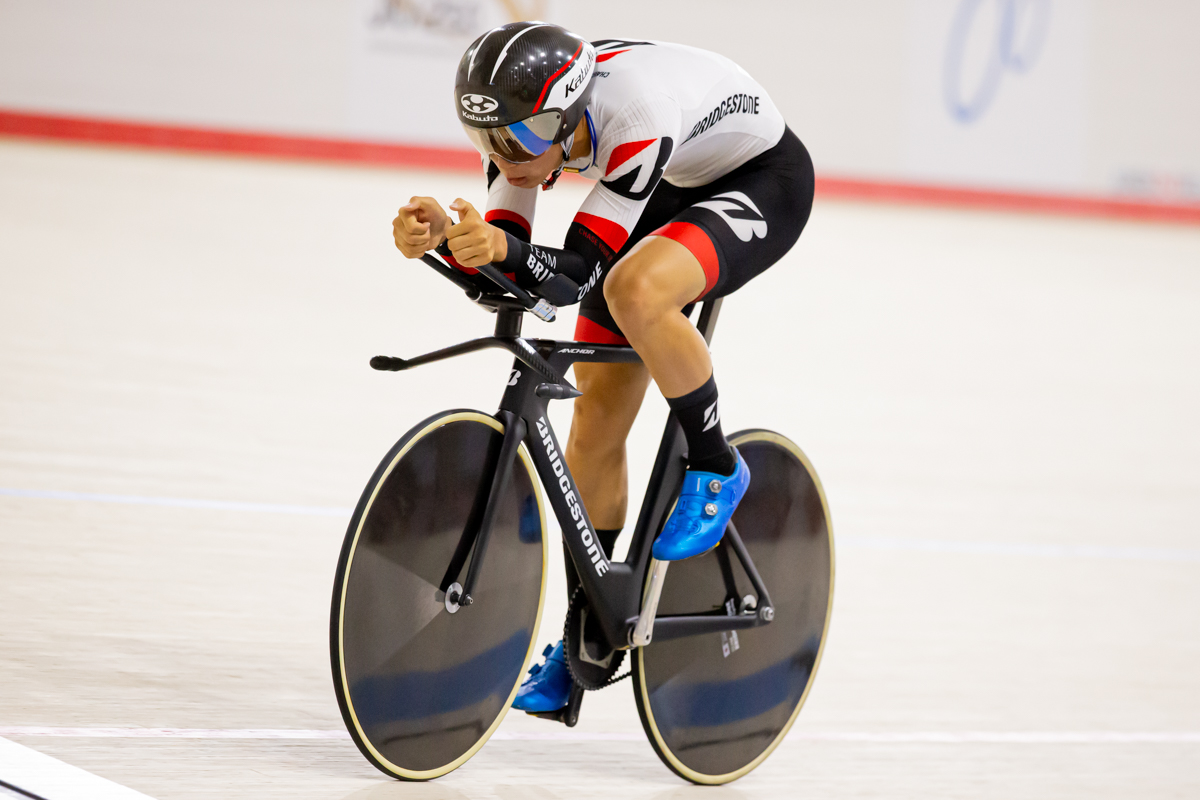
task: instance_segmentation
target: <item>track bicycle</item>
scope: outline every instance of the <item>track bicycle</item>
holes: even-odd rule
[[[552,321],[558,305],[574,301],[578,287],[560,275],[534,297],[488,264],[479,271],[497,286],[486,290],[429,253],[424,261],[496,316],[494,334],[410,359],[376,356],[371,367],[396,372],[490,347],[510,351],[515,360],[496,414],[464,409],[436,413],[403,435],[377,466],[353,513],[337,566],[330,623],[331,665],[338,704],[351,737],[367,760],[391,777],[425,781],[448,773],[472,757],[498,728],[529,666],[543,612],[549,543],[541,484],[562,530],[569,565],[579,577],[564,626],[564,649],[575,684],[566,708],[541,715],[573,727],[578,719],[584,692],[613,684],[627,655],[639,717],[654,751],[673,772],[697,784],[722,784],[740,777],[761,764],[786,735],[812,687],[828,630],[834,578],[834,553],[829,510],[820,481],[802,450],[780,434],[756,428],[729,435],[754,477],[717,548],[678,563],[653,560],[650,549],[679,492],[686,465],[686,442],[674,417],[669,415],[625,561],[611,561],[600,546],[546,412],[549,401],[581,395],[563,375],[574,362],[632,363],[641,359],[628,347],[521,337],[525,312]],[[696,325],[710,341],[722,300],[704,301]]]

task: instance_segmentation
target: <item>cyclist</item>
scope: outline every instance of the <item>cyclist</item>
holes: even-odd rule
[[[467,49],[456,72],[455,107],[468,137],[483,156],[489,195],[484,215],[460,197],[451,204],[457,223],[431,197],[413,197],[393,221],[395,245],[410,259],[434,249],[465,273],[490,263],[535,293],[566,276],[579,288],[572,299],[581,302],[575,335],[578,341],[632,346],[644,364],[575,364],[576,382],[583,395],[575,400],[566,458],[597,533],[609,556],[626,517],[628,495],[625,441],[652,377],[681,424],[689,451],[683,492],[652,549],[655,559],[676,560],[702,554],[717,544],[750,479],[749,470],[723,436],[711,359],[704,339],[686,317],[697,300],[728,295],[780,259],[797,240],[810,215],[814,173],[809,155],[761,86],[731,60],[712,52],[665,42],[606,40],[590,43],[554,24],[521,21],[488,30]],[[531,236],[538,187],[550,189],[563,170],[597,181],[576,215],[560,249],[533,244]],[[552,711],[566,706],[572,683],[559,642],[521,688],[513,706],[528,711]],[[569,587],[577,582],[568,557]]]

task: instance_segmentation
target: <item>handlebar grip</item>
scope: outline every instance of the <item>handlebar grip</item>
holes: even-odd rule
[[[408,369],[408,362],[402,358],[379,355],[370,358],[370,365],[373,369],[381,371],[402,371]]]

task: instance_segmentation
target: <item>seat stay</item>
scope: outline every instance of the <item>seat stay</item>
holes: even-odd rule
[[[757,607],[759,615],[766,617],[765,621],[769,622],[773,615],[773,606],[767,589],[742,540],[735,524],[731,520],[726,529],[723,540],[730,545],[749,579],[757,594]]]
[[[738,588],[736,579],[729,556],[728,548],[717,547],[713,551],[719,565],[726,592],[726,597],[727,601],[731,599],[740,603],[742,596]]]

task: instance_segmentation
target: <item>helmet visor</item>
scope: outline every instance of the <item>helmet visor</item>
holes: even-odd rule
[[[511,125],[489,128],[476,128],[464,125],[464,129],[476,149],[485,156],[495,155],[507,161],[518,163],[531,161],[545,153],[553,144],[561,122],[562,114],[558,111],[547,111]]]

